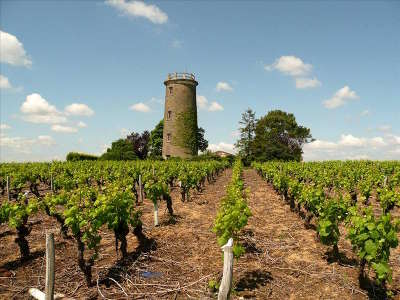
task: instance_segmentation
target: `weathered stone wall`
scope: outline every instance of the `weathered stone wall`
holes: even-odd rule
[[[192,114],[191,117],[194,118],[197,126],[196,87],[198,83],[194,80],[188,79],[171,79],[164,82],[166,87],[165,96],[164,126],[163,135],[163,147],[162,154],[164,158],[171,157],[177,157],[188,158],[193,156],[192,151],[189,147],[185,147],[176,143],[177,137],[181,137],[183,134],[182,129],[177,123],[177,119],[180,114]],[[167,114],[170,110],[170,116]],[[168,139],[168,133],[170,138]]]

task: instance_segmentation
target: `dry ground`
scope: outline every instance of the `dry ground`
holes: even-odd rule
[[[76,263],[76,245],[72,239],[62,240],[55,221],[42,214],[35,215],[30,221],[36,223],[28,239],[35,258],[23,264],[18,261],[18,249],[14,241],[15,235],[13,231],[9,232],[6,226],[0,226],[0,299],[26,299],[29,287],[44,288],[44,274],[45,264],[44,255],[46,230],[53,230],[56,234],[56,291],[77,299],[208,299],[216,297],[208,289],[209,279],[220,280],[222,268],[222,253],[216,242],[215,234],[211,231],[220,200],[224,196],[232,171],[227,169],[214,183],[207,184],[203,192],[193,194],[189,202],[182,203],[177,189],[172,192],[173,205],[176,216],[172,222],[167,213],[165,203],[160,206],[161,227],[153,227],[152,203],[147,199],[141,206],[145,233],[151,241],[146,251],[137,251],[138,242],[131,232],[128,237],[130,260],[124,264],[118,262],[112,232],[103,229],[100,255],[93,269],[94,286],[88,289]],[[244,170],[243,179],[250,190],[248,202],[253,214],[242,236],[247,250],[246,254],[234,263],[234,299],[244,298],[261,299],[362,299],[379,297],[367,283],[361,286],[358,280],[358,267],[349,242],[341,241],[339,247],[343,257],[341,261],[331,261],[327,253],[329,249],[317,241],[315,230],[305,228],[303,219],[289,208],[268,184],[253,170]],[[392,287],[400,289],[400,246],[392,254],[391,264],[394,270]]]

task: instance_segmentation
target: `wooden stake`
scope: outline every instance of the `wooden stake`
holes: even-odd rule
[[[53,176],[51,173],[50,183],[51,187],[50,185],[51,189],[52,194],[54,190],[53,187]]]
[[[159,225],[158,220],[158,205],[157,200],[154,204],[154,226],[158,226]]]
[[[46,272],[45,293],[45,300],[53,300],[54,298],[54,290],[55,270],[55,265],[54,267],[55,259],[54,234],[54,233],[46,233]]]
[[[226,244],[222,247],[220,248],[223,250],[224,254],[224,258],[223,275],[220,286],[218,296],[218,300],[225,300],[229,299],[230,293],[232,286],[233,264],[233,240],[231,237]]]
[[[6,178],[6,182],[7,198],[9,202],[10,200],[10,190],[9,192],[10,188],[10,180],[8,175]]]
[[[143,202],[143,194],[142,179],[141,174],[139,174],[139,202]]]

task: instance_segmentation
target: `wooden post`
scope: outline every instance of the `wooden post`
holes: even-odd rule
[[[45,300],[53,300],[54,298],[54,291],[55,269],[55,256],[54,237],[54,233],[46,233],[46,272],[45,293]]]
[[[10,199],[10,180],[8,175],[6,178],[6,182],[7,198],[9,202]]]
[[[139,174],[139,184],[138,182],[139,186],[139,202],[143,202],[143,190],[142,181],[141,174]]]
[[[226,244],[222,247],[220,248],[223,250],[224,254],[224,258],[223,275],[220,286],[218,296],[218,300],[225,300],[229,299],[230,293],[232,286],[233,264],[233,240],[231,237]]]
[[[50,185],[51,190],[52,194],[54,190],[53,187],[53,176],[51,172]]]
[[[158,220],[158,205],[157,200],[154,204],[154,226],[158,226],[159,225]]]

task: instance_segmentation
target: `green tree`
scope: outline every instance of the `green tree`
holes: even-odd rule
[[[202,127],[198,127],[197,134],[197,142],[198,150],[200,150],[202,152],[206,151],[208,147],[208,141],[204,138],[205,131]]]
[[[124,139],[120,139],[114,142],[113,141],[111,148],[108,148],[106,153],[105,153],[99,158],[102,160],[133,160],[137,159],[137,156],[136,156],[134,151],[133,150],[132,145],[128,140]]]
[[[163,132],[164,122],[162,119],[151,132],[150,135],[149,148],[151,158],[152,157],[162,156],[163,138]]]
[[[300,161],[302,158],[302,146],[306,143],[313,141],[309,128],[298,125],[293,114],[278,110],[269,111],[268,114],[257,121],[255,131],[255,136],[251,145],[252,153],[255,159],[261,161],[274,160],[282,160],[286,161],[291,160]]]
[[[255,132],[256,125],[255,112],[253,112],[251,108],[248,108],[242,115],[241,121],[239,121],[240,127],[239,129],[240,133],[240,139],[236,142],[235,147],[239,150],[239,154],[243,159],[243,163],[248,164],[252,159],[252,148],[251,146],[254,140]]]

